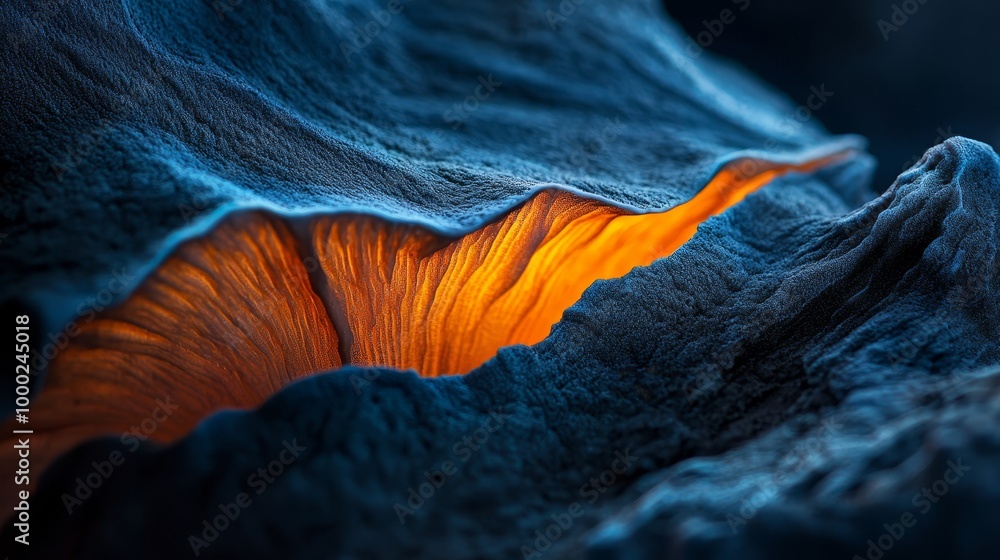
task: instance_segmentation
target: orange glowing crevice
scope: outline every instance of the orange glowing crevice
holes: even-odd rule
[[[562,190],[542,190],[498,219],[464,236],[446,237],[424,228],[356,214],[310,217],[305,223],[262,211],[233,212],[206,235],[182,243],[125,301],[89,322],[51,364],[47,384],[32,408],[32,424],[37,436],[32,456],[43,464],[88,437],[132,431],[168,397],[177,409],[148,436],[166,442],[184,435],[209,414],[222,408],[255,406],[294,379],[352,364],[412,368],[425,377],[466,373],[491,358],[501,346],[537,343],[595,280],[615,278],[673,252],[693,236],[699,224],[735,204],[776,177],[791,172],[807,172],[842,158],[842,154],[793,165],[755,162],[757,173],[743,177],[735,162],[725,167],[691,200],[664,212],[639,214]]]

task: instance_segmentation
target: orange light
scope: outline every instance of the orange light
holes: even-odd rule
[[[51,364],[48,382],[31,412],[37,439],[35,459],[44,464],[79,441],[105,433],[120,434],[139,428],[143,435],[162,442],[182,437],[207,415],[224,407],[253,407],[294,379],[352,364],[413,368],[423,377],[466,373],[491,357],[503,346],[541,341],[570,305],[596,280],[614,278],[668,255],[692,237],[700,223],[736,203],[777,176],[830,164],[838,155],[798,165],[761,164],[751,177],[740,176],[735,162],[725,168],[692,200],[661,213],[638,214],[561,190],[543,190],[498,219],[466,235],[449,239],[418,226],[393,223],[377,217],[345,214],[312,218],[304,225],[259,210],[233,214],[205,236],[185,242],[121,304],[87,323]],[[150,433],[140,426],[168,398],[177,408]]]

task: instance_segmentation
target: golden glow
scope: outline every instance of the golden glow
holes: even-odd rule
[[[735,163],[724,169],[693,199],[663,213],[637,214],[565,191],[544,190],[490,224],[462,237],[446,238],[422,228],[359,215],[323,216],[295,222],[261,211],[234,213],[205,236],[185,242],[121,304],[86,324],[51,364],[47,384],[32,408],[32,426],[38,435],[32,456],[42,464],[84,439],[107,433],[118,435],[140,426],[167,399],[178,408],[149,435],[153,440],[170,441],[187,433],[204,417],[220,408],[256,406],[291,380],[349,364],[412,368],[424,376],[466,373],[494,355],[503,345],[537,343],[595,280],[617,277],[668,255],[691,238],[700,223],[736,203],[778,175],[828,165],[834,157],[798,165],[768,164],[751,177],[740,177]]]
[[[260,219],[259,215],[239,215],[221,225],[208,240],[184,244],[120,306],[103,312],[84,326],[52,363],[44,389],[32,408],[31,425],[38,437],[32,447],[36,458],[51,457],[86,438],[105,433],[118,435],[136,428],[155,440],[168,441],[181,437],[209,413],[224,407],[254,406],[295,378],[340,367],[337,335],[310,286],[303,263],[288,249],[295,243],[281,222]],[[141,425],[165,404],[177,407],[165,421]],[[162,419],[166,410],[159,411],[154,420]]]
[[[777,175],[794,169],[790,166],[775,166],[748,179],[740,179],[732,169],[725,169],[691,201],[662,213],[636,214],[564,191],[544,190],[499,220],[460,238],[446,241],[424,229],[365,216],[320,218],[312,226],[312,247],[321,266],[331,316],[337,318],[338,331],[351,338],[346,363],[411,368],[424,376],[467,373],[494,355],[498,349],[511,344],[537,344],[593,281],[620,277],[636,266],[645,266],[668,255],[692,237],[700,222],[734,204]]]

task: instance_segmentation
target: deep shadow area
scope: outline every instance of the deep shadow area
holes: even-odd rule
[[[994,31],[1000,5],[976,0],[844,0],[836,3],[820,0],[663,0],[670,14],[702,48],[739,62],[801,104],[808,102],[814,86],[832,93],[824,104],[814,97],[814,114],[832,133],[857,133],[871,139],[870,151],[878,158],[875,190],[883,190],[929,147],[950,136],[962,135],[1000,146],[1000,111],[994,95],[999,80],[995,70],[1000,64],[1000,36]]]

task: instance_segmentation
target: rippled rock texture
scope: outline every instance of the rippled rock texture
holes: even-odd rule
[[[1000,370],[997,249],[1000,195],[997,155],[985,144],[957,137],[933,148],[877,199],[870,194],[871,163],[857,137],[829,137],[816,122],[798,120],[791,104],[733,66],[685,52],[685,39],[654,2],[450,2],[188,2],[165,5],[105,1],[40,8],[19,0],[1,7],[6,35],[18,38],[0,73],[11,100],[1,109],[4,180],[4,300],[38,318],[36,366],[47,374],[33,402],[38,461],[55,461],[32,498],[32,549],[54,557],[295,557],[560,558],[991,557],[999,538],[989,528],[1000,500],[997,425]]]

